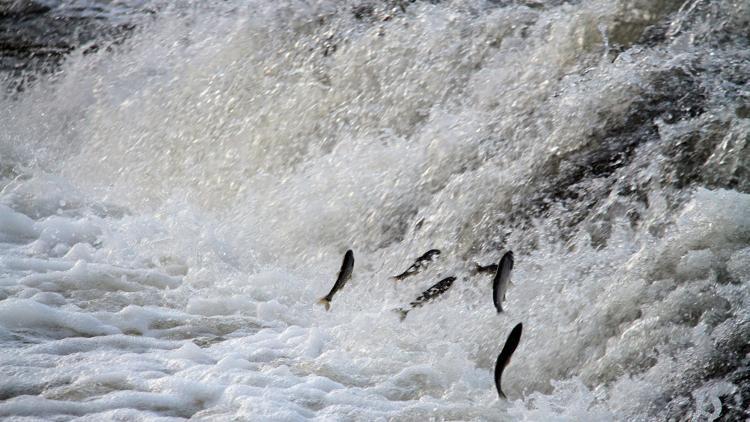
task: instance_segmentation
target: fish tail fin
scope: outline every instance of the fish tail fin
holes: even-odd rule
[[[328,297],[324,297],[319,300],[318,301],[317,303],[324,306],[326,311],[329,311],[330,309],[330,299],[326,298]]]
[[[506,399],[507,401],[507,397],[504,393],[499,387],[498,389],[498,394],[501,399]]]
[[[497,309],[497,313],[499,314],[504,312],[503,307],[502,309],[502,304],[497,304],[496,309]]]
[[[394,309],[394,312],[397,312],[399,315],[401,321],[403,321],[406,317],[409,311],[409,310],[398,308],[399,309]]]

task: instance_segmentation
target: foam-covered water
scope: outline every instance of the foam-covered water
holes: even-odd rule
[[[28,420],[176,420],[180,418],[262,420],[736,420],[750,417],[750,116],[749,5],[740,1],[540,1],[348,2],[287,0],[278,2],[185,3],[161,10],[155,20],[141,23],[124,44],[92,54],[71,53],[59,73],[2,102],[0,118],[0,269],[0,416]],[[497,315],[491,301],[491,276],[472,274],[474,263],[496,262],[507,248],[515,251],[515,265],[504,314]],[[498,399],[492,378],[495,360],[511,327],[523,321],[523,337],[502,382],[509,401]],[[403,323],[394,312],[440,278],[457,275],[453,288],[436,302],[410,312]],[[355,252],[354,276],[327,312],[313,304],[330,289],[347,248]],[[397,283],[388,279],[432,247],[443,253],[426,272]]]

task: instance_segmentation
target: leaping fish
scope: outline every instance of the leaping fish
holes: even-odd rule
[[[330,308],[330,303],[335,293],[342,289],[347,282],[351,277],[354,263],[354,259],[352,250],[348,250],[345,254],[340,271],[339,270],[338,276],[334,285],[328,294],[319,300],[318,303],[323,305],[327,312]]]
[[[427,268],[432,261],[440,255],[441,251],[437,249],[431,249],[418,258],[416,260],[409,268],[402,273],[396,276],[391,277],[396,280],[402,280],[410,276],[418,273]]]
[[[501,379],[505,368],[509,363],[512,356],[520,341],[522,330],[522,323],[518,323],[512,330],[506,341],[506,342],[501,352],[498,356],[496,363],[494,376],[496,388],[500,398],[506,399],[506,397],[501,387]]]
[[[508,251],[503,256],[499,262],[493,282],[493,301],[498,313],[503,313],[502,303],[505,299],[506,293],[510,283],[510,276],[514,261],[514,256],[512,251]]]
[[[405,318],[410,310],[420,307],[438,297],[448,290],[452,285],[456,278],[451,276],[444,279],[438,282],[426,290],[412,302],[410,304],[410,309],[404,309],[402,308],[396,309],[400,314],[401,321]]]

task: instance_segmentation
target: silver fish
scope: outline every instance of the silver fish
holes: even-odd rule
[[[354,263],[354,259],[352,250],[348,250],[345,255],[338,276],[334,285],[328,294],[319,300],[318,303],[323,305],[327,312],[330,308],[330,303],[335,293],[342,289],[347,282],[351,277]]]
[[[493,301],[498,313],[503,312],[502,303],[505,299],[506,293],[510,283],[510,276],[514,261],[513,251],[509,251],[504,254],[499,263],[497,269],[493,282]]]
[[[518,323],[512,330],[506,341],[506,342],[501,352],[498,356],[496,363],[494,376],[495,380],[495,384],[500,398],[506,399],[506,397],[501,387],[501,379],[505,368],[509,363],[514,352],[519,344],[522,332],[522,323]]]

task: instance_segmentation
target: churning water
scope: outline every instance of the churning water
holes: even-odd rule
[[[22,420],[432,420],[743,420],[750,417],[750,35],[750,3],[744,0],[416,1],[255,0],[154,6],[155,16],[139,18],[128,38],[86,54],[73,50],[58,71],[0,99],[0,417]],[[491,301],[491,277],[470,272],[475,263],[495,263],[507,248],[515,251],[515,266],[504,313],[497,315]],[[492,375],[495,360],[512,326],[524,322],[522,340],[502,381],[509,400],[498,400]],[[441,278],[456,275],[457,281],[441,299],[411,312],[402,323],[394,311]],[[354,278],[335,298],[330,313],[313,304],[330,289],[347,248],[355,252]],[[442,249],[442,255],[427,272],[397,283],[390,279],[428,249]]]

